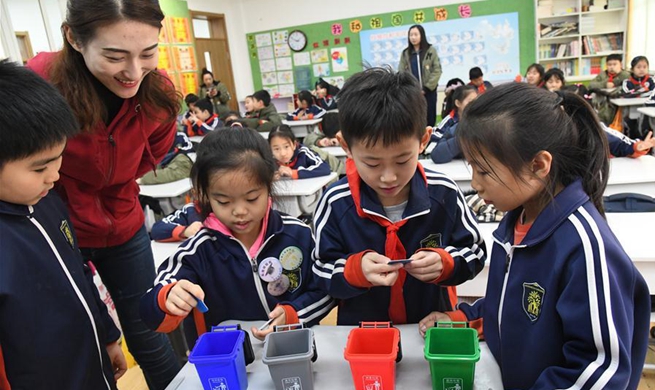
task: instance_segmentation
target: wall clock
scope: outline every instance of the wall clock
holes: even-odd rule
[[[287,43],[291,50],[298,52],[303,50],[307,44],[307,38],[304,32],[298,30],[294,30],[289,34]]]

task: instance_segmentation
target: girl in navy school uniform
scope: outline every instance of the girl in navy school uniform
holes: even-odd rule
[[[455,137],[457,127],[460,118],[460,114],[465,107],[478,96],[477,87],[470,85],[464,85],[456,88],[448,97],[449,101],[446,106],[449,110],[449,114],[442,120],[433,133],[431,137],[431,142],[435,142],[436,145],[429,151],[431,159],[436,163],[447,163],[458,158],[462,158],[462,154],[456,138]]]
[[[268,140],[272,153],[278,164],[277,178],[282,178],[286,177],[294,179],[303,179],[315,177],[326,176],[330,174],[330,166],[306,146],[300,144],[296,141],[295,136],[289,126],[282,125],[277,127],[269,133]]]
[[[296,103],[298,107],[293,113],[287,114],[286,120],[303,120],[316,119],[320,118],[324,116],[326,112],[323,108],[317,105],[314,100],[314,96],[307,90],[299,91]]]
[[[197,159],[191,174],[204,223],[200,231],[180,246],[176,253],[160,266],[153,287],[141,300],[141,316],[149,326],[161,332],[171,332],[185,318],[192,323],[184,324],[188,339],[193,340],[212,326],[229,319],[249,321],[273,319],[271,325],[263,331],[253,328],[250,332],[261,340],[278,325],[297,323],[304,323],[310,326],[317,324],[333,307],[333,300],[319,289],[312,271],[311,252],[315,245],[310,228],[299,220],[271,209],[271,189],[277,165],[265,140],[252,129],[225,129],[207,134],[198,148]],[[203,300],[209,309],[204,315],[197,310],[198,300]]]
[[[579,96],[567,92],[553,93],[521,83],[508,83],[491,90],[470,104],[456,134],[473,171],[472,186],[487,203],[508,212],[493,235],[494,246],[492,251],[486,296],[471,304],[459,303],[456,311],[445,313],[433,312],[421,321],[418,329],[423,332],[436,321],[472,321],[482,319],[484,337],[500,368],[505,388],[522,389],[586,388],[637,389],[647,349],[650,317],[650,300],[648,287],[604,219],[602,198],[608,175],[607,140],[592,109]]]
[[[525,82],[531,85],[538,87],[542,87],[544,83],[544,79],[545,71],[544,67],[540,64],[536,63],[532,63],[527,69],[525,76]]]
[[[649,62],[646,56],[636,56],[631,62],[631,73],[630,77],[623,81],[623,92],[631,96],[637,96],[655,90],[655,82],[648,72],[649,70]]]

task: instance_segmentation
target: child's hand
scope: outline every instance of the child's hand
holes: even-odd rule
[[[652,131],[649,131],[646,137],[643,141],[639,142],[638,142],[636,147],[637,151],[646,151],[654,147],[655,147],[655,138],[652,137],[653,133]]]
[[[389,258],[375,252],[368,252],[363,256],[361,264],[363,273],[366,279],[375,286],[392,286],[398,278],[398,270],[402,268],[402,264],[390,265],[386,264],[391,260]]]
[[[441,257],[438,253],[431,251],[420,251],[411,256],[412,262],[405,265],[406,272],[418,279],[424,282],[432,282],[440,276],[443,270],[443,265]]]
[[[278,170],[278,171],[281,176],[292,177],[293,173],[291,168],[286,166],[280,166]]]
[[[329,142],[329,145],[332,146],[339,146],[339,142],[337,138],[328,138]]]
[[[328,138],[321,138],[321,139],[317,141],[318,146],[321,147],[325,147],[330,146],[330,139]]]
[[[434,311],[429,314],[419,322],[419,332],[424,338],[428,328],[434,327],[435,322],[452,322],[449,316],[441,312]]]
[[[166,300],[165,307],[170,314],[177,316],[186,316],[193,308],[197,306],[197,299],[204,300],[205,296],[204,292],[200,286],[187,280],[179,280],[170,291]]]
[[[251,332],[254,337],[260,340],[264,340],[265,336],[270,333],[274,331],[276,325],[286,325],[286,315],[284,310],[281,306],[277,306],[269,315],[269,319],[273,319],[273,322],[265,329],[261,331],[258,328],[254,327],[251,328]]]
[[[114,378],[116,381],[124,375],[127,370],[127,364],[126,359],[122,351],[120,344],[116,341],[106,345],[106,349],[114,374]]]
[[[613,82],[607,82],[606,87],[609,88],[614,88],[615,86]]]
[[[198,121],[198,118],[193,114],[189,116],[188,120],[190,123],[194,123]]]
[[[279,171],[276,171],[274,174],[274,178],[272,179],[276,180],[280,180],[281,179],[281,175]]]
[[[203,225],[202,222],[197,221],[195,222],[194,222],[190,225],[186,227],[182,234],[183,236],[188,238],[193,236],[201,229]]]

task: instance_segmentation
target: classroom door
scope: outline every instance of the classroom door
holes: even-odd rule
[[[216,14],[203,13],[191,11],[192,17],[207,20],[209,27],[209,37],[195,37],[195,44],[199,65],[199,69],[206,67],[214,74],[214,78],[225,84],[231,96],[231,100],[227,103],[231,110],[238,111],[238,105],[232,68],[231,63],[231,59],[225,24],[225,20],[224,15]]]

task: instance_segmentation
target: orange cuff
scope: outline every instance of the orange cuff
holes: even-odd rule
[[[284,310],[285,314],[285,324],[295,324],[300,322],[296,311],[291,305],[277,305],[280,306]]]
[[[449,316],[452,321],[457,322],[468,322],[468,320],[465,314],[462,310],[457,310],[453,311],[450,311],[443,313]]]
[[[172,232],[172,238],[176,239],[178,241],[183,241],[187,238],[183,236],[184,231],[186,230],[187,226],[185,226],[179,225],[174,228]]]
[[[307,117],[309,119],[313,119],[314,118],[314,114],[308,114]]]
[[[176,282],[170,284],[163,287],[159,292],[157,298],[157,302],[159,307],[165,314],[164,319],[156,330],[158,332],[168,333],[171,332],[177,328],[179,324],[183,321],[185,317],[181,316],[177,316],[173,315],[166,310],[165,305],[166,300],[168,295],[170,291],[176,283]]]
[[[633,144],[633,154],[629,157],[636,158],[646,155],[650,150],[650,148],[642,151],[637,150],[638,146],[642,143],[642,141],[638,141]]]
[[[170,314],[166,309],[165,303],[167,299],[168,295],[170,291],[174,286],[177,282],[173,282],[165,286],[159,291],[157,299],[157,302],[160,309],[161,310],[168,315]]]
[[[292,170],[292,179],[296,180],[299,179],[298,172],[298,170],[294,170],[296,169]]]
[[[448,279],[452,276],[454,269],[454,260],[450,254],[442,248],[421,248],[416,252],[421,251],[431,251],[437,253],[441,257],[443,266],[442,272],[440,276],[431,282],[432,283],[436,284]]]
[[[349,284],[355,287],[366,288],[373,287],[373,284],[367,280],[363,273],[362,266],[362,259],[365,254],[373,251],[367,250],[356,254],[349,256],[346,262],[344,269],[344,277]]]

